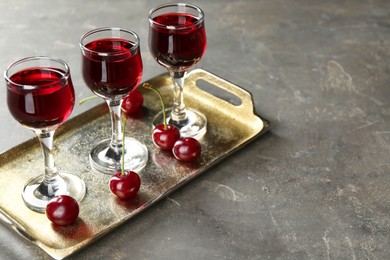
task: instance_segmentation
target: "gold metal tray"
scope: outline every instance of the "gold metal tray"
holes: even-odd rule
[[[81,249],[116,228],[209,168],[269,129],[269,123],[255,114],[252,97],[248,92],[204,70],[198,69],[189,73],[186,80],[185,99],[187,105],[201,110],[208,118],[208,128],[206,134],[201,141],[202,147],[201,157],[194,163],[183,163],[174,159],[170,152],[162,152],[154,146],[151,139],[151,120],[156,113],[161,110],[158,98],[152,91],[140,88],[144,95],[144,104],[142,114],[127,120],[127,134],[145,143],[149,151],[149,162],[140,174],[142,185],[137,196],[127,201],[121,201],[111,194],[108,185],[110,176],[91,170],[88,154],[95,142],[110,136],[111,130],[106,104],[99,105],[71,119],[58,129],[55,137],[56,163],[60,170],[71,172],[81,177],[87,185],[87,195],[80,205],[79,219],[74,225],[63,227],[53,226],[45,215],[34,212],[25,207],[20,194],[25,183],[29,179],[43,172],[43,161],[38,141],[34,138],[0,154],[0,186],[2,190],[0,194],[0,219],[24,237],[37,245],[55,259],[61,259]],[[172,83],[168,74],[162,74],[147,82],[160,89],[168,105],[172,101]],[[241,101],[241,105],[234,105],[199,88],[197,84],[202,82],[237,98]]]

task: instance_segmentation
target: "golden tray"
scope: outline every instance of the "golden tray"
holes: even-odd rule
[[[44,214],[36,213],[26,208],[20,194],[26,181],[43,172],[43,161],[40,147],[36,137],[0,154],[0,186],[2,190],[0,194],[0,219],[24,237],[37,245],[55,259],[61,259],[81,249],[116,228],[206,170],[269,129],[270,123],[256,115],[252,98],[248,92],[204,70],[198,69],[189,73],[186,79],[185,100],[187,105],[202,111],[208,119],[208,128],[206,134],[201,141],[202,147],[201,157],[194,163],[185,163],[175,160],[170,152],[164,152],[155,147],[151,139],[152,119],[161,109],[157,95],[149,90],[139,88],[144,95],[144,103],[142,113],[136,118],[128,118],[126,133],[139,140],[147,146],[149,153],[149,162],[140,174],[142,186],[136,197],[126,201],[117,199],[110,191],[108,185],[110,176],[92,170],[89,163],[89,153],[95,142],[110,137],[111,129],[107,106],[103,103],[71,119],[58,129],[55,138],[56,164],[60,170],[71,172],[81,177],[87,185],[87,195],[80,204],[79,218],[74,225],[62,227],[53,225]],[[167,104],[172,103],[172,82],[168,74],[162,74],[147,81],[152,85],[159,88]],[[211,86],[220,93],[232,96],[239,100],[241,104],[237,105],[201,89],[200,84]]]

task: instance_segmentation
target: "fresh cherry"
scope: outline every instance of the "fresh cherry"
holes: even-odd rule
[[[179,129],[175,126],[167,123],[166,128],[164,124],[161,124],[156,126],[153,130],[152,135],[153,143],[158,147],[163,150],[171,150],[173,147],[175,143],[180,137],[180,133]]]
[[[79,212],[79,207],[78,203],[75,199],[70,196],[66,195],[60,195],[52,198],[48,203],[46,209],[46,215],[50,221],[57,225],[63,226],[73,224],[77,220]]]
[[[125,133],[127,117],[124,117],[122,132],[122,158],[121,171],[118,172],[111,177],[109,184],[110,189],[113,194],[122,199],[129,198],[133,196],[137,193],[140,188],[141,182],[139,175],[133,171],[125,171],[124,166],[125,141]]]
[[[122,199],[130,198],[134,196],[139,190],[140,189],[141,181],[139,176],[136,172],[132,171],[128,171],[123,174],[119,172],[112,176],[109,184],[111,192],[118,197]]]
[[[160,92],[155,88],[148,83],[144,83],[143,86],[144,87],[153,91],[157,94],[160,100],[162,108],[163,120],[163,124],[160,124],[155,127],[152,132],[152,139],[154,144],[158,147],[163,150],[171,150],[173,147],[175,143],[180,137],[180,133],[179,129],[175,126],[170,124],[167,124],[166,116],[165,107],[164,101]]]
[[[123,99],[122,108],[122,109],[126,114],[130,115],[135,113],[140,110],[143,104],[144,100],[144,98],[141,92],[136,89],[134,89],[134,90],[130,92],[130,94]]]
[[[177,140],[172,150],[174,155],[176,159],[187,162],[195,161],[200,155],[201,153],[201,146],[199,142],[199,141],[194,138],[190,137],[185,137],[187,138],[181,138]]]

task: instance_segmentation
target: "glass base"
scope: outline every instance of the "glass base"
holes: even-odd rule
[[[176,122],[172,120],[170,116],[172,109],[173,108],[165,109],[167,116],[167,120],[168,124],[172,124],[180,129],[180,135],[183,137],[192,137],[199,140],[203,137],[207,130],[207,120],[204,114],[197,110],[192,108],[186,108],[187,119],[182,122]],[[155,126],[163,123],[163,112],[159,112],[153,120],[153,125]]]
[[[105,140],[101,141],[98,145],[94,147],[90,154],[90,161],[92,168],[103,173],[110,174],[114,174],[119,171],[121,171],[121,158],[115,159],[107,156],[107,151],[108,153],[110,142],[110,138]],[[148,160],[148,151],[145,145],[133,138],[125,137],[125,147],[126,149],[124,157],[124,169],[137,172],[137,173],[145,167]]]
[[[52,185],[56,185],[56,191],[50,190],[51,196],[44,195],[37,189],[43,181],[44,176],[40,175],[28,181],[25,186],[22,193],[22,197],[27,207],[34,211],[42,213],[45,212],[49,200],[55,196],[62,195],[68,195],[72,197],[79,202],[83,199],[86,193],[86,187],[84,181],[77,176],[69,173],[60,173],[58,177],[53,180]]]

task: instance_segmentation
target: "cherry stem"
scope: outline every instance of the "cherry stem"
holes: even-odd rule
[[[155,88],[150,84],[148,83],[144,83],[143,86],[144,88],[152,90],[158,95],[161,102],[163,118],[164,130],[166,130],[168,129],[166,117],[165,105],[161,94],[160,91]]]
[[[125,176],[124,162],[125,158],[124,159],[125,149],[125,133],[127,117],[125,115],[124,118],[123,124],[122,139],[122,153],[121,157],[122,155],[121,171],[121,175],[122,177]]]
[[[80,101],[79,100],[79,105],[81,105],[87,101],[98,97],[95,95],[91,96],[85,98]]]

